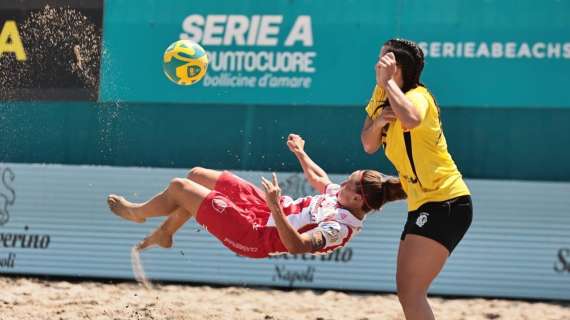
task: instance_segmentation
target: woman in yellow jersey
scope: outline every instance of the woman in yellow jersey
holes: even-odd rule
[[[424,56],[422,50],[414,42],[398,39],[391,39],[384,44],[376,68],[376,85],[371,99],[366,108],[367,115],[361,134],[361,141],[366,152],[372,154],[377,152],[382,146],[387,157],[396,168],[404,190],[407,194],[408,217],[402,233],[397,262],[397,277],[398,296],[407,319],[434,319],[427,297],[428,288],[442,269],[448,257],[464,235],[471,224],[472,214],[472,204],[469,190],[448,151],[440,120],[440,111],[432,95],[420,81],[420,77],[424,64]]]

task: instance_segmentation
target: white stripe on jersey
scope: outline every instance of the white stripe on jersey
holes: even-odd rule
[[[288,196],[282,196],[281,201],[281,205],[289,223],[298,231],[305,232],[310,230],[322,232],[326,240],[326,247],[320,252],[326,252],[327,248],[344,244],[362,228],[362,221],[353,216],[349,211],[340,207],[337,198],[340,186],[336,184],[328,184],[324,194],[306,197],[295,200]],[[275,223],[272,215],[268,220],[266,225],[270,227],[274,227]]]

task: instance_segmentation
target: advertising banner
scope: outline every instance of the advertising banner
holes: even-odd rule
[[[163,221],[161,217],[150,219],[142,225],[120,219],[109,211],[106,204],[106,194],[118,193],[135,202],[145,201],[163,189],[173,177],[183,177],[187,172],[177,169],[127,168],[110,167],[43,165],[0,163],[0,274],[20,274],[133,279],[131,263],[131,248]],[[560,183],[469,180],[475,207],[473,225],[430,290],[431,294],[570,300],[570,244],[568,240],[570,229],[569,201],[570,183]],[[388,205],[380,212],[372,213],[366,218],[362,232],[343,248],[327,255],[285,255],[262,259],[250,259],[237,256],[191,219],[177,234],[172,249],[150,249],[141,254],[142,265],[149,279],[220,284],[394,292],[397,249],[406,214],[404,201]],[[295,198],[314,193],[301,173],[279,172],[278,176],[283,193]],[[244,172],[235,173],[258,186],[261,176],[270,177],[270,172]],[[339,183],[347,177],[333,174],[332,180]]]
[[[105,2],[105,30],[101,101],[120,101],[223,104],[320,105],[362,106],[369,98],[375,82],[374,69],[382,43],[391,38],[402,37],[417,41],[425,53],[426,59],[423,80],[436,96],[441,106],[492,107],[570,107],[570,93],[564,87],[570,67],[570,2],[549,0],[537,4],[533,1],[482,1],[459,2],[448,0],[427,4],[421,1],[344,1],[312,2],[279,0],[266,2],[229,0],[192,2],[182,0],[164,1],[144,0],[134,7],[131,1],[118,0]],[[174,85],[162,73],[162,55],[171,42],[181,39],[190,39],[202,45],[208,53],[210,62],[208,72],[201,82],[190,87]]]
[[[30,0],[26,1],[0,1],[0,100],[97,100],[99,84],[101,33],[103,12],[103,0]]]

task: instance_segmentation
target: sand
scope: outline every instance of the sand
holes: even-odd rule
[[[18,62],[14,54],[8,54],[0,60],[0,100],[37,100],[36,94],[45,95],[50,89],[71,88],[84,88],[89,90],[92,99],[96,99],[99,85],[99,71],[101,51],[101,34],[96,25],[85,16],[80,10],[66,7],[51,7],[47,4],[44,8],[30,11],[23,21],[19,22],[17,27],[26,52],[27,60]],[[37,89],[26,93],[22,96],[18,93],[18,89]]]
[[[146,290],[135,282],[109,283],[88,281],[82,282],[72,282],[57,280],[43,280],[27,278],[0,277],[0,320],[21,319],[207,319],[296,319],[326,320],[331,319],[404,319],[396,296],[392,294],[359,294],[329,291],[255,289],[239,287],[215,287],[171,284],[155,285],[153,290]],[[513,319],[570,320],[570,302],[535,302],[476,298],[460,299],[434,297],[430,299],[438,319]]]

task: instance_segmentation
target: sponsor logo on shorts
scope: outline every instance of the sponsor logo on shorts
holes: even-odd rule
[[[228,205],[224,198],[218,197],[216,197],[212,199],[212,207],[219,213],[223,213],[224,211],[227,207]]]
[[[236,249],[240,250],[244,252],[257,252],[258,250],[258,248],[254,247],[249,247],[242,244],[234,241],[230,239],[226,238],[223,239],[224,243],[226,243],[230,246]]]
[[[424,212],[421,212],[419,216],[416,221],[416,223],[420,228],[424,226],[427,223],[429,214]]]

